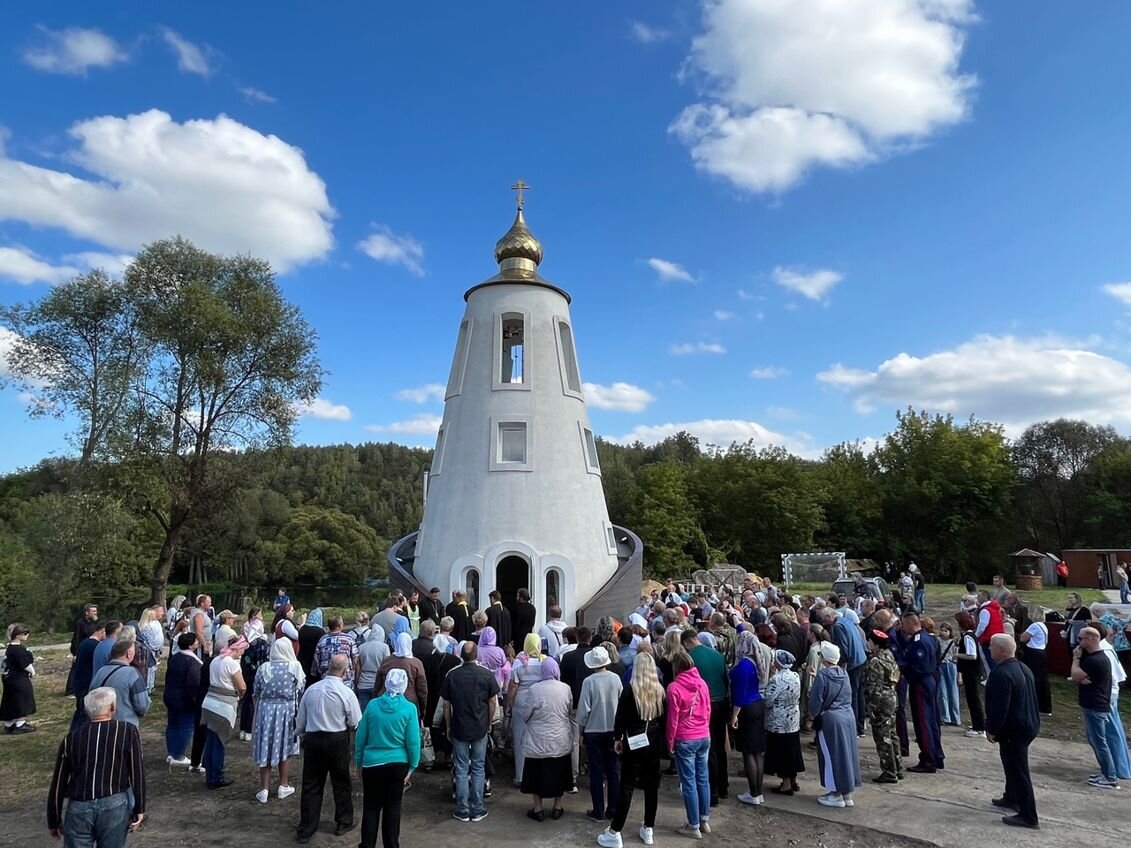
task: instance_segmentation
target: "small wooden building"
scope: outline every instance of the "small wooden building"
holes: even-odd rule
[[[1093,587],[1116,588],[1115,569],[1119,561],[1131,562],[1131,549],[1071,549],[1062,551],[1063,561],[1069,566],[1068,585],[1072,587]]]

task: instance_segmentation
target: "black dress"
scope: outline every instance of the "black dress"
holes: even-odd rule
[[[31,677],[28,668],[33,662],[32,653],[21,644],[13,643],[8,645],[4,657],[2,674],[3,692],[0,698],[0,721],[12,721],[32,715],[37,712]]]

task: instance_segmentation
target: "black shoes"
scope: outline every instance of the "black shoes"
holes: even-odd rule
[[[1029,821],[1023,818],[1019,815],[1014,815],[1010,816],[1002,817],[1002,822],[1007,825],[1017,827],[1021,827],[1031,829],[1039,829],[1039,823]]]
[[[1008,809],[1018,812],[1021,810],[1018,803],[1003,798],[995,798],[990,801],[992,805],[999,808]]]
[[[933,774],[937,771],[934,767],[918,764],[906,769],[907,772],[921,774]]]
[[[885,775],[880,775],[880,776],[873,778],[872,782],[879,784],[894,784],[898,783],[898,778],[892,777]]]
[[[207,789],[218,789],[227,787],[233,784],[233,779],[229,779],[225,778],[216,783],[207,784]]]
[[[334,833],[335,836],[340,836],[348,832],[354,828],[354,823],[347,824],[337,824]]]

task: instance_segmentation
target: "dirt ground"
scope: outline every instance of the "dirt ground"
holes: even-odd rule
[[[1131,837],[1131,784],[1118,793],[1089,789],[1083,781],[1096,769],[1088,747],[1080,743],[1040,738],[1032,749],[1032,769],[1043,825],[1039,834],[1003,827],[988,800],[1001,792],[1001,772],[995,749],[983,740],[967,739],[956,729],[945,728],[947,770],[934,776],[914,776],[894,787],[878,787],[869,781],[878,771],[870,739],[860,740],[864,786],[857,792],[855,809],[826,809],[817,804],[816,755],[806,746],[807,773],[801,776],[802,793],[789,799],[769,794],[772,778],[766,781],[767,806],[747,808],[733,800],[746,781],[736,775],[738,757],[731,756],[731,796],[712,815],[713,834],[706,841],[728,846],[748,846],[772,839],[772,845],[825,848],[898,848],[931,844],[965,848],[991,838],[999,847],[1124,848]],[[145,827],[128,841],[131,846],[229,846],[274,848],[292,841],[298,818],[298,795],[260,805],[254,800],[258,773],[249,756],[250,744],[233,740],[228,749],[227,774],[236,782],[226,790],[206,791],[202,776],[169,770],[164,761],[164,713],[158,685],[152,712],[141,722],[150,800]],[[459,823],[452,818],[448,771],[419,774],[405,799],[402,839],[404,845],[510,846],[537,843],[545,847],[594,845],[601,826],[583,817],[589,805],[584,784],[580,794],[565,797],[566,816],[558,822],[533,823],[524,816],[529,800],[509,785],[513,770],[507,757],[500,759],[488,818],[480,823]],[[0,846],[54,845],[45,828],[45,801],[55,751],[69,721],[74,701],[62,696],[67,664],[64,651],[37,657],[38,732],[18,737],[0,736]],[[687,841],[673,833],[684,819],[675,777],[664,777],[656,833],[656,845],[678,845]],[[334,838],[332,802],[328,786],[322,825],[312,846],[354,846],[359,838],[358,830]],[[639,845],[636,834],[643,803],[638,795],[624,833],[625,845]],[[355,781],[355,821],[360,824],[360,785]],[[301,759],[294,764],[292,783],[300,784]]]

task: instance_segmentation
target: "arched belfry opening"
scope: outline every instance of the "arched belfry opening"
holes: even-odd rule
[[[517,603],[517,593],[520,588],[530,588],[530,563],[523,557],[515,554],[511,554],[500,559],[496,567],[495,589],[500,592],[502,604],[513,614]]]

